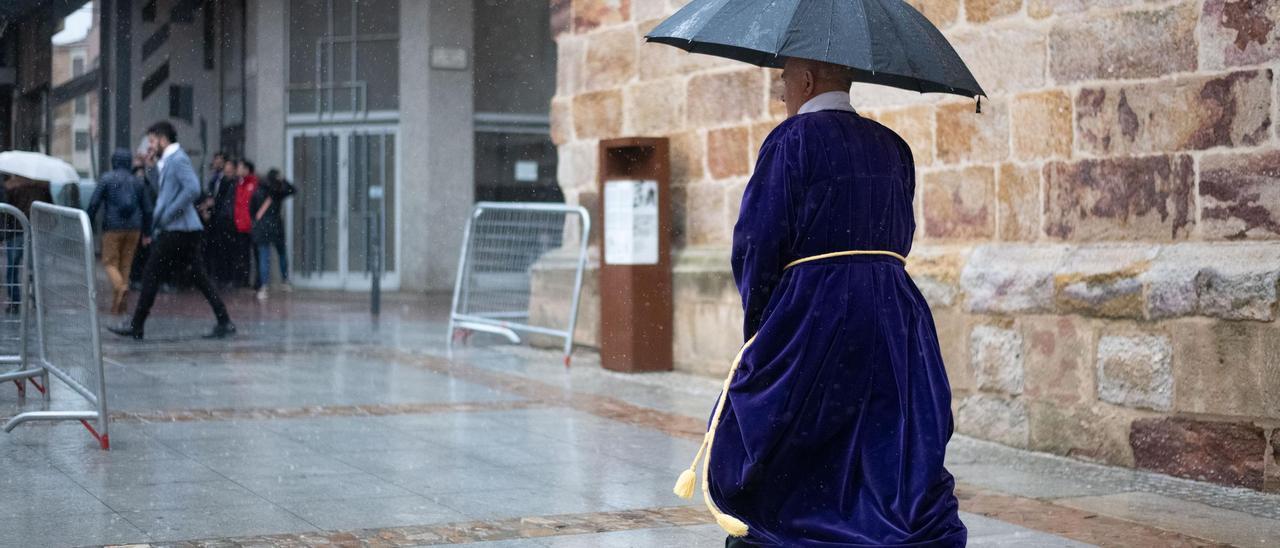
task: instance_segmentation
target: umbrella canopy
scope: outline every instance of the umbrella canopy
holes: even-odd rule
[[[79,181],[80,177],[76,170],[65,161],[39,153],[22,151],[8,151],[0,153],[0,173],[15,175],[38,181],[46,181],[52,183],[62,183]]]
[[[790,56],[841,65],[853,69],[857,81],[928,93],[947,93],[971,97],[986,95],[962,60],[939,30],[916,9],[901,0],[694,0],[646,35],[646,40],[671,45],[692,52],[723,57],[766,67],[781,68]]]

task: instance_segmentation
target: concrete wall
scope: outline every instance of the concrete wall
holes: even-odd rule
[[[402,287],[409,290],[448,291],[453,287],[458,252],[474,196],[473,87],[473,9],[471,0],[402,0],[401,7],[400,62],[401,88],[400,105],[402,241],[401,272]],[[466,48],[470,61],[466,70],[446,70],[430,68],[431,47]]]
[[[288,0],[254,0],[246,3],[247,16],[246,23],[247,28],[245,68],[246,106],[245,154],[254,160],[264,174],[268,167],[286,168],[289,159],[285,157],[285,103],[287,66]]]
[[[180,141],[200,173],[201,164],[207,164],[212,152],[220,148],[220,91],[216,61],[214,69],[206,70],[204,66],[203,10],[198,10],[192,23],[171,23],[168,41],[144,60],[142,44],[170,19],[170,11],[177,0],[158,0],[155,22],[142,22],[142,8],[145,2],[132,2],[132,16],[131,79],[132,84],[131,125],[134,141],[127,147],[135,149],[147,127],[158,120],[169,120],[176,128]],[[194,103],[193,116],[190,122],[169,117],[169,85],[181,85],[192,86]],[[144,100],[142,96],[142,82],[167,60],[170,68],[169,78]],[[204,144],[200,139],[200,122],[203,117],[207,125]]]
[[[857,85],[852,92],[858,111],[895,129],[912,145],[918,165],[917,246],[908,267],[933,306],[952,383],[959,431],[1006,444],[1259,489],[1280,490],[1280,174],[1280,82],[1280,2],[1199,1],[913,0],[949,37],[991,96],[977,116],[972,101]],[[678,0],[554,0],[552,22],[559,48],[557,97],[552,102],[553,133],[560,150],[560,180],[569,199],[595,209],[596,147],[601,138],[641,135],[670,137],[676,214],[675,343],[678,369],[722,375],[739,345],[741,311],[727,264],[731,230],[758,145],[783,116],[777,72],[643,44],[641,36],[685,2]],[[596,326],[586,325],[581,334],[594,342]]]

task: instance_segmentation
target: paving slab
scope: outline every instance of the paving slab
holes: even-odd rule
[[[1280,521],[1260,518],[1246,513],[1218,508],[1198,503],[1150,493],[1131,492],[1099,496],[1062,499],[1056,502],[1065,506],[1135,521],[1209,540],[1242,547],[1273,547],[1280,543]]]

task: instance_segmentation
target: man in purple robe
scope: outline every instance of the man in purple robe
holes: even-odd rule
[[[959,518],[953,478],[944,467],[945,449],[953,430],[950,390],[929,306],[903,267],[914,235],[914,161],[908,145],[890,129],[858,115],[849,103],[853,74],[842,66],[791,58],[783,73],[788,118],[768,136],[761,149],[756,169],[745,190],[733,238],[732,265],[745,310],[744,346],[709,429],[705,491],[720,523],[732,534],[729,546],[828,547],[879,546],[963,547],[968,532]]]

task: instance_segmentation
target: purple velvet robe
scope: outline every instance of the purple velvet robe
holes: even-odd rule
[[[914,162],[907,144],[891,130],[850,111],[823,111],[791,117],[774,130],[762,146],[754,175],[747,185],[733,237],[732,265],[745,310],[745,338],[756,336],[733,379],[710,457],[711,495],[722,510],[749,525],[748,542],[763,546],[808,547],[885,546],[964,546],[967,532],[959,517],[953,477],[943,468],[945,449],[953,430],[950,389],[929,307],[900,262],[892,257],[856,256],[827,259],[783,269],[792,260],[846,250],[883,250],[908,255],[913,237]]]

